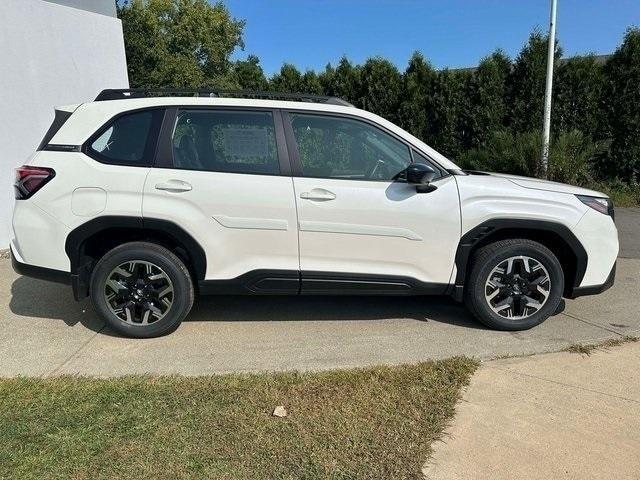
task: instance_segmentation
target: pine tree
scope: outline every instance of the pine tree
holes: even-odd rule
[[[626,32],[623,42],[606,65],[605,72],[607,81],[604,93],[604,103],[608,124],[606,129],[611,136],[612,141],[607,164],[603,169],[609,177],[617,177],[627,181],[640,181],[640,28],[631,28]]]
[[[265,91],[268,87],[268,82],[266,78],[257,56],[253,55],[249,55],[246,60],[240,60],[235,63],[234,68],[234,72],[238,85],[243,89],[257,91]]]
[[[359,100],[361,69],[359,66],[354,66],[346,57],[342,57],[335,69],[329,63],[324,71],[320,76],[319,80],[322,86],[325,94],[342,98],[360,107]]]
[[[427,143],[431,142],[432,132],[429,127],[432,125],[431,118],[433,114],[432,95],[433,89],[437,79],[437,73],[420,52],[415,52],[411,58],[403,77],[403,81],[399,119],[399,125]]]
[[[552,129],[557,132],[569,132],[576,129],[593,138],[596,134],[600,120],[602,105],[602,93],[605,78],[602,65],[598,63],[593,55],[571,58],[558,64],[554,86],[554,93],[552,115]]]
[[[360,79],[360,86],[359,103],[363,108],[379,115],[393,122],[397,121],[401,97],[402,77],[396,66],[387,60],[377,57],[366,60],[362,68]]]
[[[520,52],[514,63],[513,70],[509,78],[511,111],[510,116],[510,123],[516,132],[523,132],[541,129],[543,118],[547,55],[548,37],[537,31],[532,32],[527,43]],[[555,54],[556,60],[560,57],[561,51],[556,45]]]
[[[301,93],[303,88],[302,76],[299,70],[293,65],[286,62],[281,68],[279,73],[275,74],[269,81],[269,89],[273,91],[295,93]]]
[[[473,113],[471,121],[472,135],[471,146],[476,147],[485,145],[492,133],[504,129],[507,121],[509,109],[507,102],[509,76],[511,72],[512,65],[510,60],[503,51],[498,50],[482,60],[474,73],[471,93],[473,106]]]

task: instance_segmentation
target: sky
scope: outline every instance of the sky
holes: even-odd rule
[[[245,58],[250,54],[257,54],[266,73],[270,75],[278,71],[284,62],[292,63],[303,71],[309,69],[321,70],[329,62],[335,65],[343,55],[358,64],[373,56],[383,56],[404,70],[412,53],[417,50],[423,53],[436,68],[455,68],[475,66],[484,57],[499,47],[514,59],[534,27],[547,32],[549,20],[549,0],[223,0],[235,18],[247,20],[244,33],[245,49],[234,53],[233,59]],[[613,52],[621,40],[626,28],[632,25],[640,26],[640,0],[558,0],[557,36],[565,56],[590,53],[605,54]]]

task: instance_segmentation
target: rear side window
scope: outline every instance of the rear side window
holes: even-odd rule
[[[193,170],[254,174],[280,174],[280,169],[277,150],[274,119],[271,112],[203,109],[185,109],[179,111],[172,139],[173,161],[174,168]]]
[[[134,166],[150,166],[153,162],[153,157],[157,134],[162,115],[162,110],[147,110],[126,114],[118,117],[89,141],[87,153],[91,156],[104,163]]]

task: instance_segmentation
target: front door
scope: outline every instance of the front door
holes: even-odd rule
[[[415,293],[416,288],[430,294],[445,288],[451,278],[460,231],[459,201],[455,179],[442,171],[433,183],[438,188],[428,193],[417,193],[416,188],[397,178],[412,161],[429,161],[411,150],[405,143],[391,134],[367,122],[348,117],[289,112],[289,134],[294,137],[297,150],[294,154],[298,171],[294,183],[298,214],[303,293],[319,293],[333,290],[342,292],[363,290],[370,293]]]

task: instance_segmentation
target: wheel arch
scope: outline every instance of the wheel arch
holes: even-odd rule
[[[70,261],[71,281],[76,301],[89,295],[89,286],[91,274],[98,259],[108,251],[117,246],[132,241],[146,241],[158,244],[168,248],[184,261],[194,279],[194,285],[205,278],[206,266],[206,254],[201,245],[184,229],[172,222],[161,219],[121,216],[106,216],[93,219],[79,226],[70,232],[65,243],[65,250]]]
[[[565,287],[564,296],[570,296],[572,291],[580,285],[586,270],[588,258],[586,251],[581,243],[567,226],[556,222],[530,219],[491,219],[473,228],[462,236],[456,252],[455,262],[457,271],[455,281],[451,293],[456,300],[462,301],[465,281],[473,252],[481,247],[499,240],[510,238],[524,238],[538,242],[544,245],[554,253],[561,264],[565,278]]]

